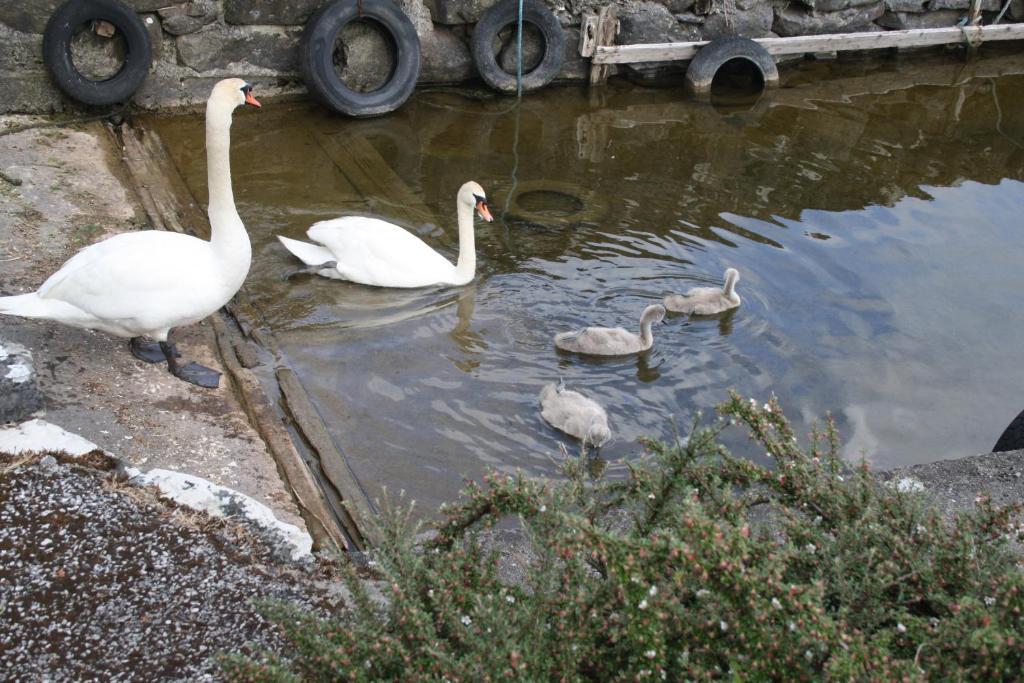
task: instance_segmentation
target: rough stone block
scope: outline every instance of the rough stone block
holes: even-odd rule
[[[523,37],[523,69],[525,73],[537,66],[542,58],[543,38],[537,30],[529,26],[524,26]],[[509,73],[514,73],[516,69],[517,46],[514,31],[506,44],[502,47],[497,56],[497,60],[502,69]]]
[[[162,55],[163,45],[163,33],[160,20],[156,14],[147,14],[139,16],[149,35],[152,48],[153,59],[156,60]]]
[[[141,13],[146,12],[154,12],[160,9],[168,6],[174,3],[174,0],[121,0]]]
[[[729,7],[730,2],[722,9],[713,11],[707,16],[702,29],[702,38],[707,41],[724,36],[741,36],[751,38],[767,37],[770,33],[774,17],[773,9],[767,5],[761,5],[746,11],[740,11],[735,7]]]
[[[971,0],[929,0],[928,5],[928,10],[933,11],[956,9],[959,10],[968,10],[971,4]],[[1002,8],[1003,0],[981,0],[980,7],[982,11],[998,11]]]
[[[857,7],[861,7],[874,4],[878,0],[800,0],[801,3],[818,12],[834,12]]]
[[[885,9],[890,12],[922,12],[926,11],[925,6],[929,0],[885,0]]]
[[[576,80],[588,77],[590,64],[588,59],[581,57],[578,48],[580,36],[580,28],[565,28],[565,54],[563,64],[556,80]]]
[[[280,72],[296,73],[298,69],[298,44],[302,29],[294,28],[254,26],[240,27],[212,24],[197,32],[181,36],[176,39],[179,55],[183,64],[201,72],[217,69],[227,69],[231,64],[240,63]]]
[[[224,0],[224,18],[228,24],[247,25],[258,24],[265,25],[304,25],[308,19],[321,5],[325,4],[325,0]]]
[[[810,12],[798,7],[790,6],[775,9],[775,17],[772,28],[780,36],[814,35],[862,30],[885,13],[884,1],[878,0],[876,4],[832,12]]]
[[[0,23],[0,44],[4,45],[0,52],[0,73],[12,74],[29,69],[43,70],[42,49],[42,35],[14,30]]]
[[[42,407],[42,396],[39,391],[31,354],[24,346],[0,339],[0,423],[19,421],[23,420]]]
[[[460,82],[472,78],[475,72],[468,45],[457,36],[452,30],[442,26],[435,26],[427,35],[420,35],[421,49],[421,69],[419,83],[447,83]]]
[[[692,9],[696,0],[665,0],[664,5],[672,14],[678,14],[686,12]]]
[[[434,22],[447,25],[469,24],[476,23],[485,11],[497,2],[497,0],[428,0],[431,15]]]
[[[217,3],[213,0],[195,0],[195,1],[163,8],[158,11],[162,20],[164,30],[171,35],[184,35],[197,31],[206,25],[216,20],[218,9]]]
[[[954,10],[942,10],[922,13],[887,12],[876,22],[881,26],[891,29],[912,29],[935,28],[955,26],[962,16],[962,12]]]
[[[680,23],[664,5],[653,2],[640,2],[629,8],[625,8],[619,12],[620,27],[617,42],[623,44],[655,43],[699,40],[700,36],[695,27]]]
[[[21,32],[42,34],[50,17],[58,6],[62,5],[65,0],[7,0],[0,3],[0,23]]]

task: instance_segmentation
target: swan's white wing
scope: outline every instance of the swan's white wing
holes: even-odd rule
[[[279,235],[277,235],[279,240],[287,250],[308,266],[317,266],[334,260],[333,254],[327,249],[321,246],[311,244]]]
[[[399,226],[375,218],[351,216],[316,223],[307,232],[310,238],[326,247],[332,254],[337,264],[336,268],[345,278],[364,284],[389,287],[418,287],[450,281],[454,276],[455,266],[416,236]]]
[[[162,231],[143,231],[116,235],[80,251],[46,281],[38,291],[39,297],[64,301],[101,319],[114,320],[144,319],[148,321],[197,319],[206,315],[212,302],[220,298],[225,283],[211,278],[211,274],[220,272],[211,262],[212,256],[208,243],[190,236]]]

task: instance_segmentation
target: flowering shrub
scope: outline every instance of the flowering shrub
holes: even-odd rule
[[[381,520],[384,542],[375,555],[389,588],[386,605],[372,602],[354,572],[347,581],[355,603],[344,620],[323,620],[279,603],[265,608],[294,646],[292,653],[260,660],[225,657],[225,671],[232,680],[464,681],[691,680],[1019,680],[1024,666],[1024,573],[1007,541],[1022,534],[1013,524],[1021,508],[998,508],[981,498],[973,510],[945,521],[917,494],[881,484],[863,464],[852,469],[837,456],[838,440],[831,421],[801,449],[776,399],[760,407],[735,395],[718,409],[722,417],[710,426],[697,425],[683,445],[648,444],[648,454],[621,480],[592,480],[579,460],[565,463],[566,481],[553,483],[492,474],[482,486],[470,485],[457,505],[447,510],[434,538],[417,546],[409,509],[392,510]],[[534,553],[524,586],[499,580],[496,550],[484,550],[477,532],[508,517],[519,517]],[[729,454],[717,439],[730,422],[745,425],[754,441],[775,461],[771,468]]]

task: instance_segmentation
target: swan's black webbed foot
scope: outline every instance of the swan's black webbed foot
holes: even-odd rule
[[[164,362],[166,359],[165,355],[158,342],[147,341],[142,337],[134,337],[130,339],[129,347],[133,356],[148,363],[155,363]],[[180,358],[181,354],[177,350],[173,342],[170,346],[176,358]]]
[[[220,372],[193,362],[190,362],[183,366],[179,366],[173,374],[180,379],[198,386],[215,389],[219,387]]]
[[[174,346],[165,342],[160,342],[159,346],[162,351],[167,362],[169,372],[180,379],[189,383],[206,388],[217,388],[219,384],[220,372],[193,362],[180,366],[175,359],[179,356]]]
[[[326,269],[336,268],[338,262],[334,261],[329,261],[321,264],[308,266],[294,270],[283,276],[283,280],[287,281],[295,276],[305,274],[316,274],[320,271]]]

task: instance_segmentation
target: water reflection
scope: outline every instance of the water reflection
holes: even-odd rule
[[[236,201],[253,239],[255,259],[247,287],[362,483],[373,493],[383,484],[408,488],[427,508],[455,494],[465,476],[478,477],[485,467],[552,475],[560,437],[539,418],[536,402],[541,386],[558,378],[605,403],[617,438],[602,450],[613,476],[640,451],[640,437],[673,438],[674,423],[684,432],[696,411],[720,403],[730,387],[760,398],[775,390],[802,432],[828,408],[835,412],[851,458],[864,454],[884,466],[985,451],[1020,408],[1018,387],[1024,379],[1023,322],[1006,311],[1005,296],[1020,289],[1024,244],[1019,227],[1024,198],[1024,55],[1009,53],[968,66],[943,58],[913,69],[904,63],[809,64],[784,75],[783,85],[748,108],[695,103],[675,91],[613,83],[591,99],[575,88],[551,89],[526,99],[517,111],[506,98],[471,98],[450,91],[417,93],[402,110],[384,119],[359,121],[324,115],[318,108],[282,104],[237,121],[234,131]],[[385,290],[308,277],[280,280],[294,262],[273,235],[300,237],[312,222],[350,212],[377,212],[414,230],[453,262],[459,247],[453,205],[455,189],[469,177],[481,183],[505,219],[477,226],[478,277],[468,287]],[[720,282],[725,267],[740,269],[741,308],[714,318],[673,317],[655,329],[655,348],[634,358],[602,360],[563,356],[552,345],[555,332],[591,325],[634,327],[641,310],[668,293]],[[178,117],[158,124],[193,192],[206,202],[201,119]]]

